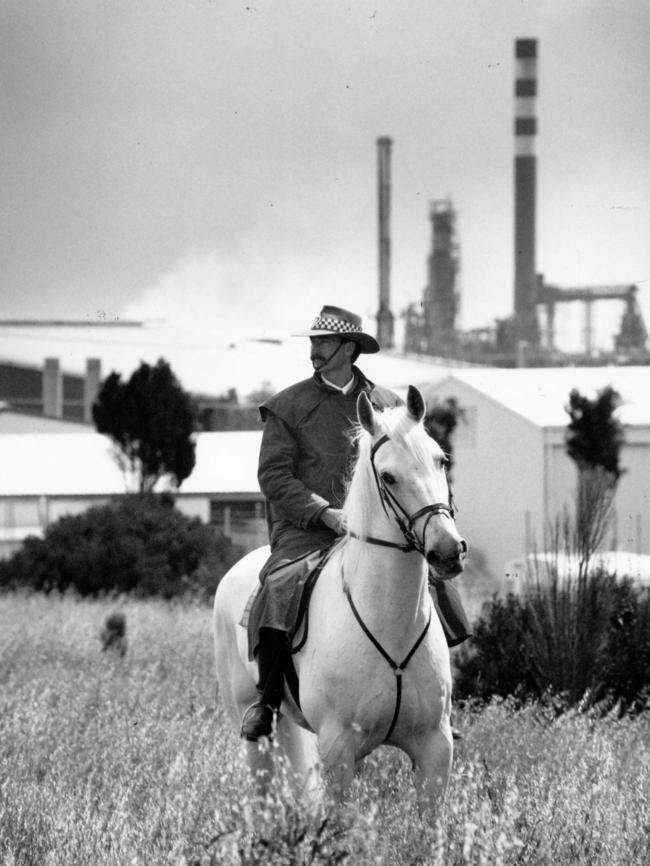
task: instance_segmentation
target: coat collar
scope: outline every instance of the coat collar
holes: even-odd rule
[[[357,366],[352,366],[352,372],[355,378],[355,383],[353,388],[348,392],[346,396],[353,395],[356,397],[362,391],[371,392],[375,386],[362,372]],[[321,373],[315,372],[313,378],[319,388],[332,393],[341,393],[340,389],[333,388],[323,381]]]

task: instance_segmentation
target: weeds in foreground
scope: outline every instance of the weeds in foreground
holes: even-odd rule
[[[184,864],[190,866],[269,864],[459,864],[650,864],[650,723],[644,713],[633,719],[574,712],[556,716],[551,708],[532,704],[516,710],[509,701],[494,702],[478,712],[458,707],[455,722],[463,729],[443,817],[430,825],[420,818],[407,759],[395,750],[381,749],[364,762],[347,805],[310,809],[293,801],[282,776],[265,804],[255,802],[243,772],[238,741],[214,701],[209,610],[204,606],[126,601],[119,606],[128,622],[129,648],[125,658],[101,653],[100,628],[115,604],[38,596],[3,596],[0,605],[0,862],[17,866],[75,864]]]

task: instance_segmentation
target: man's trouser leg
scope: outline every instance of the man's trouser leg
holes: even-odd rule
[[[287,638],[284,632],[269,628],[260,628],[260,639],[257,656],[259,675],[258,685],[259,699],[246,710],[242,719],[241,736],[250,741],[255,741],[264,736],[271,736],[274,717],[280,706],[283,694],[283,678],[287,649]]]
[[[450,647],[456,646],[471,636],[471,628],[458,591],[451,581],[439,580],[429,574],[429,585],[434,605],[440,619],[447,642]]]
[[[471,629],[458,591],[450,581],[441,581],[429,574],[429,587],[433,602],[442,625],[444,635],[450,648],[471,637]],[[452,735],[455,740],[462,739],[462,734],[452,725]]]

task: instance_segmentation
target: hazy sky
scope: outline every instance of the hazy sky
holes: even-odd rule
[[[322,303],[340,303],[369,316],[377,309],[376,138],[393,137],[392,292],[394,312],[421,297],[430,243],[429,201],[450,196],[458,212],[463,327],[484,325],[511,312],[513,291],[513,42],[519,36],[539,39],[538,268],[549,281],[564,286],[637,282],[650,326],[650,4],[645,0],[347,0],[39,0],[2,0],[0,7],[0,86],[2,133],[0,254],[2,265],[0,318],[57,316],[81,318],[147,316],[227,333],[244,329],[273,332],[307,325]],[[610,330],[621,309],[607,313]]]

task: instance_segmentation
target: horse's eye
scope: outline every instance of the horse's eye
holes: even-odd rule
[[[381,477],[383,482],[390,486],[391,485],[395,484],[396,480],[392,474],[388,472],[382,472]]]

